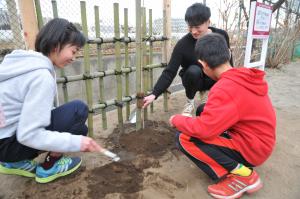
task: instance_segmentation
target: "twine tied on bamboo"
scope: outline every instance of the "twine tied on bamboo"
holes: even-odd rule
[[[138,92],[136,97],[137,101],[137,106],[139,109],[143,109],[142,108],[144,104],[144,96],[145,98],[144,92]]]

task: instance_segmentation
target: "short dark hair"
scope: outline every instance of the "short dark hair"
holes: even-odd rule
[[[52,50],[58,47],[61,50],[65,45],[69,44],[77,46],[81,48],[85,43],[86,41],[85,36],[76,28],[74,24],[73,24],[67,20],[62,18],[56,18],[51,20],[41,28],[36,38],[35,45],[35,51],[40,52],[46,56],[48,56]]]
[[[225,63],[229,61],[230,59],[230,52],[227,45],[225,38],[221,35],[217,33],[210,33],[198,39],[195,46],[195,51],[197,58],[201,60],[201,61],[205,61],[211,69],[213,69],[220,65]]]
[[[209,20],[211,15],[210,8],[201,3],[194,3],[194,4],[187,8],[185,15],[185,20],[189,26],[196,26],[201,25],[205,22]]]

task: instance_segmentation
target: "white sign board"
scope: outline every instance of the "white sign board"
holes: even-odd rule
[[[270,27],[272,16],[272,7],[258,2],[253,1],[255,2],[251,2],[251,7],[250,14],[248,31],[246,49],[245,55],[244,66],[249,68],[253,67],[258,68],[262,70],[264,70],[265,63],[267,52],[269,35],[270,31]],[[252,62],[251,63],[251,58],[253,46],[253,40],[256,40],[261,41],[262,45],[261,45],[259,50],[260,54],[260,58],[258,61]]]

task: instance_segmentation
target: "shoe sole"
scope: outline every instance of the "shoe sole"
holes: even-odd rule
[[[233,199],[240,198],[245,192],[249,194],[253,193],[257,191],[263,187],[263,185],[260,179],[258,181],[251,185],[241,190],[235,194],[230,196],[216,195],[218,194],[208,193],[212,196],[217,199]]]
[[[44,184],[42,183],[48,183],[55,180],[56,179],[70,174],[77,170],[81,165],[82,161],[82,160],[77,164],[79,165],[77,165],[73,168],[72,169],[65,172],[56,174],[48,177],[46,178],[40,178],[36,176],[35,178],[36,182]]]
[[[1,164],[0,167],[0,173],[10,175],[15,175],[27,177],[33,178],[36,177],[35,174],[28,171],[17,169],[8,168],[4,167]]]

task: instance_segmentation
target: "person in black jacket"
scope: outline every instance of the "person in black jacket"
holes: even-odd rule
[[[195,3],[188,8],[185,14],[185,20],[188,25],[189,33],[180,39],[175,46],[170,60],[167,66],[162,73],[153,89],[152,94],[144,98],[144,107],[148,106],[152,102],[170,86],[177,73],[180,65],[182,68],[179,74],[182,79],[182,83],[185,89],[186,94],[187,98],[187,102],[182,113],[184,115],[188,116],[192,116],[195,107],[194,102],[194,97],[197,91],[205,91],[210,89],[213,85],[215,81],[211,79],[203,73],[201,64],[197,60],[194,49],[197,40],[204,35],[208,34],[212,32],[221,34],[225,39],[229,49],[229,37],[226,31],[209,26],[210,24],[210,17],[211,15],[210,8],[200,3]],[[230,62],[232,65],[232,57]]]

